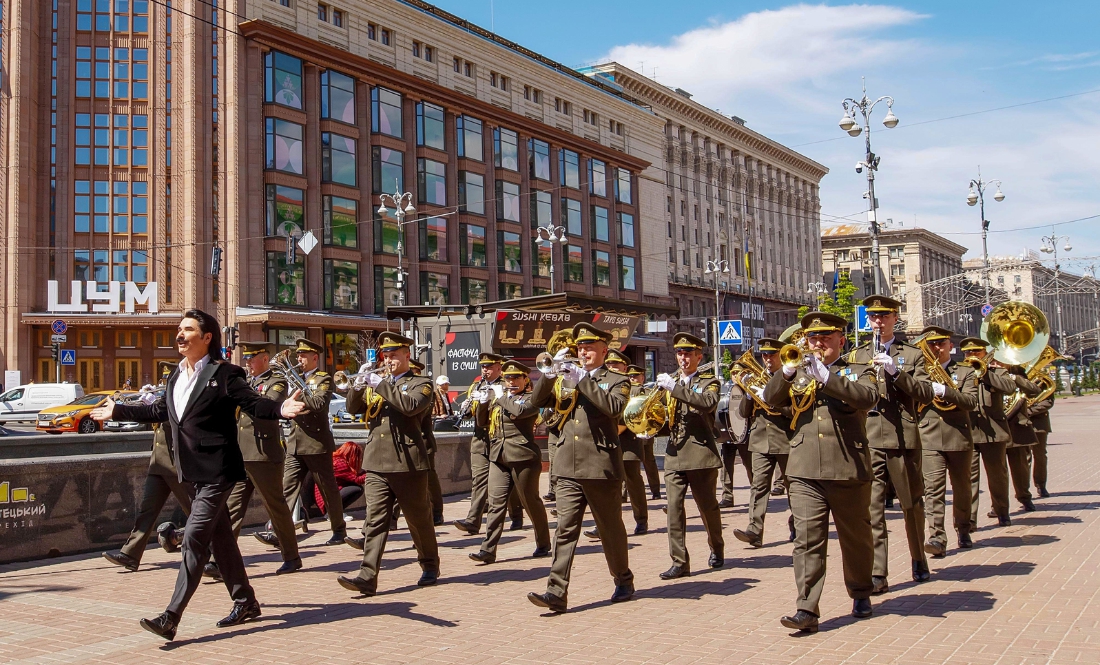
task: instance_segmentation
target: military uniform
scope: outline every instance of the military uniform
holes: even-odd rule
[[[921,448],[918,424],[920,405],[931,402],[934,397],[921,350],[896,338],[886,343],[888,353],[895,363],[896,373],[891,375],[884,367],[875,371],[879,403],[867,415],[867,436],[869,441],[873,476],[870,510],[875,550],[873,575],[880,589],[885,589],[889,560],[888,532],[885,512],[887,483],[891,483],[902,509],[914,580],[928,575],[927,558],[923,547],[925,525],[923,476],[921,466]],[[901,307],[898,301],[882,296],[871,296],[862,301],[868,312],[895,312]],[[868,343],[853,350],[848,357],[848,363],[872,366],[877,351]]]
[[[550,537],[546,511],[539,494],[539,481],[542,469],[541,452],[534,439],[534,428],[540,409],[532,402],[529,386],[517,394],[510,394],[506,388],[500,397],[494,397],[478,410],[478,423],[488,429],[489,437],[488,515],[485,538],[478,554],[470,556],[487,564],[495,560],[498,543],[504,529],[505,514],[510,496],[515,492],[531,519],[536,539],[536,556],[548,556],[550,552]],[[531,370],[517,361],[507,361],[503,367],[504,376],[527,376]]]
[[[1047,489],[1047,443],[1048,435],[1052,431],[1049,412],[1055,402],[1052,396],[1031,405],[1028,409],[1028,414],[1035,429],[1037,441],[1032,447],[1033,473],[1033,479],[1040,498],[1049,496]]]
[[[1008,472],[1006,462],[1006,445],[1012,439],[1004,409],[1004,396],[1013,393],[1016,388],[1015,382],[1004,368],[989,366],[983,377],[978,382],[978,407],[970,414],[975,447],[975,452],[971,464],[971,509],[970,522],[972,531],[978,528],[980,475],[979,457],[986,470],[988,489],[993,510],[1002,526],[1010,524],[1008,496]],[[959,345],[963,352],[987,349],[987,343],[979,338],[965,338]]]
[[[280,438],[280,422],[276,420],[256,420],[241,411],[238,416],[238,443],[241,449],[247,478],[236,484],[226,501],[235,538],[239,534],[253,491],[258,489],[268,515],[284,561],[300,560],[294,529],[294,522],[283,494],[284,459],[285,455]],[[288,396],[286,380],[269,369],[263,373],[249,378],[250,386],[265,397],[280,402]],[[275,345],[267,342],[241,342],[242,354],[246,358],[261,352],[271,353]]]
[[[332,532],[332,542],[341,541],[346,533],[342,502],[334,475],[332,457],[335,447],[329,415],[329,404],[332,398],[333,382],[329,374],[315,370],[303,376],[312,390],[309,394],[304,393],[298,398],[306,404],[307,410],[292,420],[289,433],[286,437],[286,456],[284,461],[283,492],[288,507],[293,510],[301,495],[302,483],[307,473],[312,472],[324,500]],[[297,350],[323,353],[323,348],[309,340],[297,339]],[[303,510],[308,502],[302,501]]]
[[[1025,402],[1008,420],[1011,436],[1011,441],[1006,448],[1006,458],[1016,500],[1022,504],[1027,511],[1035,510],[1030,489],[1031,463],[1031,447],[1039,441],[1029,414],[1029,409]],[[1014,374],[1012,377],[1018,389],[1025,398],[1034,398],[1042,391],[1041,387],[1020,374]]]
[[[621,512],[622,452],[618,443],[618,424],[630,392],[629,379],[602,366],[585,373],[572,389],[573,406],[567,410],[559,426],[561,435],[554,462],[557,484],[556,494],[558,519],[551,570],[545,594],[528,594],[533,603],[559,611],[565,610],[572,561],[580,535],[586,507],[590,507],[601,541],[609,570],[617,585],[612,601],[626,600],[633,596],[633,575],[629,568],[627,538]],[[543,375],[535,385],[531,399],[534,406],[567,408],[564,403],[571,398],[564,394],[561,406],[555,394],[555,384],[560,380],[567,390],[566,377],[554,378]],[[582,322],[573,328],[573,337],[577,344],[610,341],[611,335]]]
[[[945,385],[944,394],[938,401],[955,407],[942,410],[935,402],[927,405],[921,415],[919,426],[922,449],[923,472],[926,495],[926,514],[929,520],[926,552],[941,557],[947,548],[947,534],[945,529],[947,480],[949,475],[952,489],[953,525],[957,533],[960,546],[969,547],[971,490],[970,471],[973,454],[973,439],[969,414],[978,405],[978,380],[974,371],[969,365],[951,360],[943,367],[955,385]],[[922,333],[929,342],[950,338],[950,330],[930,326]]]
[[[364,414],[368,431],[362,466],[366,474],[363,491],[368,511],[363,528],[363,559],[358,576],[354,578],[340,577],[341,585],[368,595],[375,594],[379,569],[386,543],[395,502],[401,506],[423,572],[420,585],[434,584],[439,570],[439,559],[428,489],[428,472],[430,467],[426,437],[422,429],[424,413],[431,411],[433,396],[431,380],[408,371],[396,378],[384,378],[372,389],[356,383],[348,392],[347,405],[350,414]],[[413,341],[389,331],[379,335],[380,349],[386,351],[411,345]]]

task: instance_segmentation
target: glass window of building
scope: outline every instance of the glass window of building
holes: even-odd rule
[[[355,111],[355,79],[342,73],[329,70],[321,73],[321,117],[334,120],[352,125],[356,124]]]
[[[582,233],[581,205],[580,201],[566,198],[561,198],[561,221],[568,234],[581,237]]]
[[[112,250],[112,280],[122,282],[128,281],[129,266],[129,262],[128,258],[129,252],[125,250]]]
[[[132,98],[137,100],[148,99],[148,49],[132,49],[133,59],[131,75],[132,75]]]
[[[328,195],[324,195],[322,199],[322,206],[324,230],[324,241],[326,245],[354,248],[358,247],[357,234],[357,200]]]
[[[606,170],[606,165],[603,161],[595,159],[588,159],[588,168],[589,190],[592,195],[606,197],[606,181],[607,177]]]
[[[94,163],[97,165],[110,165],[110,146],[111,142],[110,121],[110,114],[100,113],[94,115],[94,142],[95,146],[94,153]]]
[[[447,262],[448,258],[447,243],[447,217],[429,217],[418,220],[419,236],[420,259],[443,262]]]
[[[456,121],[456,133],[458,145],[458,156],[477,161],[483,161],[483,125],[481,120],[467,116],[457,116]]]
[[[91,115],[86,113],[77,113],[75,116],[75,124],[76,126],[74,138],[75,152],[75,163],[78,165],[90,165],[91,161],[91,138],[92,134],[91,125]]]
[[[563,186],[574,189],[580,189],[579,158],[578,153],[562,148],[559,152],[559,176],[560,182]]]
[[[427,102],[418,102],[416,106],[417,138],[417,145],[429,147],[441,150],[445,149],[444,129],[445,117],[443,108]]]
[[[96,180],[93,184],[93,232],[98,233],[109,233],[109,227],[110,199],[109,192],[109,182]]]
[[[395,192],[404,192],[403,167],[403,153],[401,152],[378,146],[373,146],[372,154],[373,193],[390,192],[391,186]]]
[[[609,242],[609,228],[608,209],[600,206],[591,206],[592,224],[592,239],[598,241]]]
[[[359,284],[358,280],[359,266],[358,262],[325,259],[323,268],[324,272],[324,309],[359,310]]]
[[[608,252],[599,250],[593,250],[593,273],[594,283],[598,286],[611,286],[610,265],[610,256]]]
[[[469,304],[474,305],[486,302],[487,298],[487,281],[473,278],[464,277],[460,279],[461,299],[462,304]]]
[[[132,182],[131,187],[132,200],[131,211],[132,215],[131,220],[131,232],[135,234],[148,234],[148,184],[144,182]]]
[[[441,206],[446,206],[446,167],[444,163],[418,157],[417,166],[418,203]]]
[[[73,279],[79,281],[87,281],[91,280],[91,266],[90,264],[91,258],[89,250],[76,250],[74,253],[74,264]]]
[[[331,133],[322,132],[322,181],[346,185],[353,188],[356,184],[356,143],[354,139]]]
[[[266,198],[266,234],[270,236],[301,237],[304,231],[304,190],[273,184],[267,184],[265,188]]]
[[[91,231],[91,183],[87,180],[76,180],[74,183],[74,232],[79,233],[86,233]]]
[[[381,87],[376,87],[371,90],[372,106],[372,132],[402,138],[402,95]]]
[[[552,257],[553,243],[546,241],[538,241],[536,238],[532,243],[532,253],[535,258],[535,270],[534,275],[538,277],[549,277]]]
[[[485,227],[467,224],[460,224],[459,242],[460,256],[460,265],[467,267],[483,267],[487,266],[486,257],[486,232]]]
[[[626,290],[636,290],[635,277],[635,261],[634,257],[619,255],[620,281],[620,288]]]
[[[275,118],[266,118],[266,168],[293,174],[300,175],[304,174],[303,157],[303,125]]]
[[[514,233],[503,231],[498,231],[497,235],[498,263],[498,268],[503,271],[517,273],[521,272],[521,253],[520,236],[518,233]]]
[[[277,104],[297,109],[303,109],[302,71],[303,67],[301,59],[276,51],[269,51],[265,56],[265,102]]]
[[[374,286],[375,298],[374,308],[375,314],[383,314],[386,306],[397,306],[401,304],[402,297],[397,278],[397,268],[374,266]]]
[[[396,220],[390,215],[379,215],[376,211],[374,221],[374,251],[377,253],[396,254],[399,236],[399,228]]]
[[[129,192],[129,182],[113,182],[112,213],[114,214],[112,228],[114,233],[119,234],[123,234],[128,233],[129,225],[129,200],[128,196]]]
[[[429,272],[420,272],[421,304],[436,306],[449,304],[450,300],[449,291],[449,275]]]
[[[626,169],[618,168],[616,170],[615,191],[616,201],[620,203],[632,204],[632,175],[630,171]]]
[[[476,173],[460,170],[458,187],[459,205],[459,212],[483,215],[485,198],[484,185],[484,176]]]
[[[143,114],[132,115],[132,124],[133,128],[132,133],[132,166],[148,166],[148,116]]]
[[[528,145],[530,178],[550,181],[550,148],[548,143],[537,139],[528,139]]]
[[[518,135],[512,130],[501,128],[494,128],[494,162],[496,167],[518,172]]]
[[[325,366],[330,372],[341,371],[350,372],[358,369],[359,337],[358,333],[332,332],[325,332]]]
[[[510,300],[520,298],[522,297],[522,284],[517,283],[499,282],[498,285],[498,299],[503,300]]]
[[[530,197],[531,217],[531,224],[532,228],[548,225],[552,223],[552,197],[550,192],[538,191],[533,191]]]
[[[625,247],[635,247],[634,232],[634,216],[628,213],[618,213],[619,237],[619,245]]]
[[[570,245],[566,245],[565,260],[565,273],[564,277],[566,281],[580,283],[584,281],[584,276],[583,247],[578,245]]]
[[[305,273],[304,260],[300,252],[296,262],[288,265],[286,261],[286,252],[278,252],[267,252],[267,304],[272,305],[304,307],[306,303],[305,292]]]
[[[498,180],[496,183],[496,197],[497,219],[516,222],[520,222],[520,186],[514,183]]]

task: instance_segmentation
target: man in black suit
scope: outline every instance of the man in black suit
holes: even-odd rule
[[[150,405],[120,405],[109,399],[91,414],[97,422],[112,419],[169,424],[175,444],[174,454],[179,480],[194,484],[191,512],[184,530],[182,562],[173,596],[165,612],[154,618],[139,621],[143,628],[172,641],[183,612],[198,586],[212,549],[235,607],[217,626],[233,626],[261,616],[260,606],[249,583],[229,519],[226,502],[235,484],[247,478],[237,438],[237,408],[257,419],[293,418],[305,406],[292,398],[281,404],[263,397],[250,387],[243,369],[224,361],[221,354],[221,334],[216,318],[195,308],[186,312],[177,330],[177,348],[183,358],[169,379],[165,394]]]

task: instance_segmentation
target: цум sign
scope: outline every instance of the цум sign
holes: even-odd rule
[[[145,305],[149,313],[155,314],[159,311],[158,296],[158,283],[149,281],[143,289],[133,282],[109,281],[107,290],[101,292],[96,281],[71,281],[70,300],[67,304],[59,302],[59,282],[51,280],[48,284],[48,312],[63,312],[84,313],[89,312],[89,301],[102,304],[91,304],[91,312],[96,313],[135,313],[135,305]]]

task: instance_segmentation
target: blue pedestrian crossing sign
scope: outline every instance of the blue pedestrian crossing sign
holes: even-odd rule
[[[856,329],[858,332],[865,333],[872,332],[867,313],[866,307],[862,305],[858,305],[856,308]]]
[[[76,354],[75,350],[69,349],[62,349],[60,353],[60,364],[63,366],[74,366],[76,363]]]
[[[740,345],[743,343],[742,320],[719,320],[718,325],[718,337],[720,345]]]

